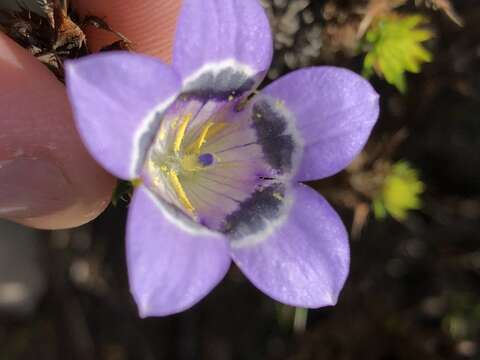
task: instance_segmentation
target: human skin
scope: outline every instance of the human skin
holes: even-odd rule
[[[0,165],[0,217],[39,229],[56,229],[74,227],[89,222],[100,214],[109,203],[116,180],[98,166],[85,149],[76,131],[64,87],[47,69],[27,52],[0,32]],[[92,14],[104,18],[116,30],[127,36],[134,45],[135,51],[158,57],[167,62],[171,60],[171,52],[176,20],[181,4],[181,0],[102,0],[76,0],[74,5],[82,15]],[[116,40],[112,35],[96,29],[89,29],[87,33],[89,44],[95,50]]]

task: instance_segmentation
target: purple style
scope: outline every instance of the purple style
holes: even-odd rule
[[[185,0],[179,20],[172,67],[150,57],[122,52],[95,55],[68,63],[66,69],[68,91],[80,135],[93,157],[115,176],[127,180],[140,180],[130,206],[127,230],[127,258],[131,289],[142,317],[168,315],[188,309],[209,293],[224,278],[232,259],[255,286],[276,300],[294,306],[313,308],[335,304],[348,274],[349,266],[349,247],[347,233],[341,219],[321,195],[300,182],[328,177],[345,168],[363,148],[377,119],[379,111],[378,96],[369,83],[351,71],[333,67],[314,67],[296,71],[276,81],[258,93],[254,92],[269,68],[272,56],[272,40],[268,20],[257,0]]]

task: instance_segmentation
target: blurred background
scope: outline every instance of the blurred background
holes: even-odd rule
[[[329,360],[480,359],[480,29],[480,5],[477,0],[408,0],[332,1],[304,0],[262,0],[270,16],[275,38],[275,59],[266,83],[296,68],[327,64],[347,67],[368,77],[381,96],[381,117],[367,148],[347,170],[330,179],[311,184],[328,198],[341,215],[351,234],[352,260],[351,273],[337,306],[307,312],[278,304],[258,291],[233,267],[222,284],[195,307],[181,314],[164,318],[140,320],[128,289],[124,249],[124,226],[128,205],[128,193],[119,192],[106,212],[93,222],[77,229],[51,232],[30,230],[7,222],[0,222],[0,360],[53,360],[202,359],[209,360],[250,359]],[[2,0],[0,6],[5,9],[8,1]]]

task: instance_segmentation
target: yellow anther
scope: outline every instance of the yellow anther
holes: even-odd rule
[[[180,150],[182,143],[183,140],[185,136],[186,129],[188,126],[192,118],[192,114],[188,114],[184,116],[176,134],[176,135],[174,143],[174,151],[178,153]]]
[[[204,142],[203,143],[207,142],[208,140],[215,136],[219,133],[225,128],[227,124],[222,122],[217,122],[212,124],[214,125],[212,126],[210,126],[207,131],[204,138]]]
[[[172,169],[170,169],[168,173],[169,179],[180,201],[187,211],[192,214],[194,213],[195,209],[188,198],[184,189],[180,181],[176,171]]]
[[[193,152],[199,151],[206,141],[207,136],[210,129],[214,124],[213,122],[209,122],[203,126],[202,130],[199,136],[196,140],[193,145],[193,149],[190,150],[195,151]]]
[[[200,151],[203,145],[207,142],[209,138],[211,138],[220,132],[225,127],[225,123],[207,122],[203,127],[200,134],[194,142],[188,147],[187,152],[192,153],[198,154]]]

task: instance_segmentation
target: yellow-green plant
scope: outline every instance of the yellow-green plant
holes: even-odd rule
[[[399,221],[403,221],[407,216],[409,210],[420,209],[422,204],[421,203],[420,195],[424,192],[425,186],[423,182],[419,180],[418,171],[412,167],[407,161],[399,161],[390,167],[379,192],[374,199],[373,206],[375,216],[378,220],[384,218],[389,214]]]
[[[393,85],[403,94],[406,90],[406,85],[405,72],[419,73],[423,62],[432,62],[433,57],[431,53],[423,47],[422,43],[432,38],[434,33],[420,26],[428,22],[423,16],[417,15],[411,15],[403,16],[390,14],[377,19],[373,24],[365,36],[365,46],[367,53],[363,65],[363,76],[370,77],[374,72],[379,76],[385,78],[387,82]]]

